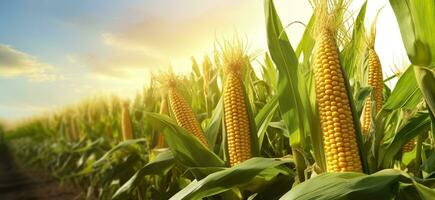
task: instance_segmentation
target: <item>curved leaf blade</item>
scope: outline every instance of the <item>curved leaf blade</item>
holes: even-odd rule
[[[127,195],[139,185],[142,180],[143,176],[150,175],[161,174],[165,171],[170,168],[174,165],[174,157],[170,150],[162,152],[158,154],[154,161],[151,162],[147,164],[142,168],[135,173],[131,178],[118,189],[112,198],[114,200],[122,199],[126,199]]]
[[[248,182],[260,173],[266,169],[271,168],[287,163],[292,162],[292,159],[286,159],[266,158],[254,157],[234,167],[225,169],[214,173],[209,175],[203,179],[199,181],[194,181],[185,188],[176,194],[171,198],[172,200],[191,199],[199,199],[216,194],[221,193],[239,185],[244,184]]]
[[[146,113],[146,118],[154,128],[158,129],[163,131],[166,141],[176,160],[182,164],[188,167],[225,167],[224,161],[223,161],[214,153],[208,149],[194,136],[181,127],[177,125],[175,121],[167,116],[154,113]]]
[[[353,199],[392,199],[397,196],[400,190],[413,185],[418,192],[417,194],[413,193],[413,196],[420,194],[423,199],[429,195],[434,194],[435,190],[434,189],[430,189],[414,181],[405,173],[401,171],[392,169],[385,169],[374,174],[368,175],[361,173],[348,172],[334,173],[324,173],[296,186],[281,198],[281,200],[325,200],[334,199],[338,200]],[[407,183],[403,187],[399,183]]]

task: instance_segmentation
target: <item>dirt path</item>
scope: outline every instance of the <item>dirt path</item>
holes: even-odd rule
[[[19,168],[15,163],[8,149],[5,145],[0,144],[0,200],[72,200],[79,199],[77,191],[70,187],[62,186],[55,180],[52,178],[42,178],[39,175],[21,170]]]

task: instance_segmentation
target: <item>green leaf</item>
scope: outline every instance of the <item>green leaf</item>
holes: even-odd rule
[[[366,58],[367,51],[366,44],[366,33],[364,25],[364,21],[366,13],[367,0],[361,7],[356,19],[354,23],[352,37],[349,43],[347,43],[340,55],[341,55],[342,59],[342,64],[344,69],[348,75],[349,79],[354,80],[354,79],[359,82],[363,82],[366,78],[364,74],[367,65],[363,64]]]
[[[277,73],[276,68],[268,53],[265,54],[264,64],[265,66],[263,67],[262,74],[263,79],[269,84],[274,91],[277,87]]]
[[[94,163],[94,167],[95,166],[101,165],[104,161],[105,162],[107,158],[115,152],[121,149],[125,148],[129,148],[138,143],[146,143],[147,141],[148,140],[142,138],[140,139],[127,140],[120,143],[111,149],[107,152],[98,160]]]
[[[421,184],[419,184],[415,181],[413,180],[414,185],[416,188],[418,193],[421,198],[422,199],[429,200],[434,198],[435,196],[435,189],[432,189],[425,186]]]
[[[410,60],[413,65],[425,66],[431,68],[435,67],[435,37],[432,36],[435,31],[435,2],[432,0],[390,0],[390,4],[396,16],[401,33],[403,42]],[[400,78],[393,91],[390,97],[384,106],[386,110],[391,110],[399,108],[404,108],[413,109],[416,104],[420,102],[422,95],[417,87],[413,67],[409,67]]]
[[[332,199],[336,200],[359,199],[371,199],[375,200],[392,199],[399,193],[399,189],[414,186],[421,198],[426,200],[427,195],[432,195],[435,189],[430,189],[414,181],[405,173],[401,171],[392,169],[385,169],[374,174],[368,175],[361,173],[348,172],[334,173],[327,173],[321,174],[295,187],[282,197],[281,200],[326,200]],[[408,183],[401,188],[399,187],[400,183]]]
[[[392,110],[400,108],[414,109],[417,104],[421,101],[422,95],[417,85],[414,71],[412,65],[400,76],[400,77],[390,96],[385,102],[384,109],[388,110]]]
[[[254,157],[234,167],[225,169],[214,173],[209,175],[203,179],[199,181],[194,181],[182,190],[175,194],[171,199],[175,200],[188,199],[199,199],[221,193],[225,191],[229,190],[234,187],[247,183],[260,173],[266,169],[271,168],[287,163],[292,162],[292,159],[286,159],[266,158]]]
[[[268,45],[271,56],[279,72],[278,92],[279,102],[279,106],[282,116],[282,117],[289,129],[293,130],[291,133],[299,126],[303,123],[298,122],[304,118],[299,119],[298,115],[302,110],[300,99],[298,96],[298,60],[289,41],[278,16],[272,0],[266,0],[266,20]],[[300,139],[297,135],[291,143],[298,143]]]
[[[213,112],[210,123],[205,131],[205,135],[209,144],[210,148],[211,149],[215,149],[215,145],[217,138],[220,133],[222,123],[223,113],[222,98],[221,98],[218,103],[216,107]]]
[[[189,133],[184,129],[176,124],[173,119],[172,119],[167,116],[154,113],[146,113],[146,118],[155,129],[163,131],[166,141],[176,160],[182,164],[188,167],[224,167],[225,165],[223,161],[219,157],[204,146],[196,137]]]
[[[259,127],[258,131],[259,149],[261,149],[263,141],[264,136],[266,132],[278,106],[278,99],[275,95],[259,112],[256,116],[255,120],[257,127]]]
[[[252,195],[247,199],[258,200],[266,200],[264,199],[271,200],[276,200],[283,195],[292,188],[295,178],[290,176],[285,176],[280,174],[278,176],[274,177],[274,180],[269,181],[267,185],[263,187],[262,187],[258,190]]]
[[[113,200],[122,199],[126,199],[129,193],[131,193],[141,182],[146,175],[155,175],[162,174],[174,165],[174,158],[172,152],[168,150],[158,154],[156,158],[151,162],[147,164],[142,168],[135,173],[131,178],[118,189],[112,198]]]
[[[254,98],[249,98],[248,92],[246,92],[250,89],[254,90],[253,89],[253,87],[250,87],[252,83],[250,83],[250,78],[249,81],[244,81],[243,84],[243,94],[245,103],[247,107],[247,111],[249,122],[250,131],[250,135],[251,143],[250,141],[251,147],[251,155],[255,157],[260,155],[259,154],[259,148],[258,143],[257,128],[254,116],[254,114],[253,110],[255,109],[255,105],[253,101]],[[225,128],[225,124],[224,122],[224,126]]]
[[[315,44],[315,42],[312,36],[311,37],[311,33],[315,18],[314,15],[312,15],[308,24],[305,30],[301,40],[298,45],[296,49],[295,53],[298,58],[300,58],[301,55],[303,55],[303,64],[309,66],[310,57]]]
[[[401,149],[404,144],[413,138],[420,134],[422,134],[430,128],[430,120],[428,112],[419,112],[408,120],[406,122],[397,132],[394,136],[394,138],[381,145],[378,161],[379,165],[386,167],[390,167],[393,161],[395,156]]]
[[[192,73],[194,73],[196,77],[201,77],[201,75],[200,71],[199,66],[195,58],[193,56],[191,57],[192,67]]]
[[[435,37],[432,36],[435,31],[435,1],[431,0],[390,0],[390,4],[396,16],[402,37],[403,42],[410,60],[415,65],[435,67]]]
[[[423,165],[423,169],[426,173],[431,174],[429,173],[435,172],[435,153],[432,153],[428,159],[427,158]]]
[[[268,46],[271,57],[275,64],[279,72],[278,93],[279,108],[283,119],[290,133],[290,141],[296,164],[298,174],[300,181],[304,180],[305,161],[299,151],[299,150],[303,149],[304,135],[304,114],[303,105],[300,98],[298,81],[299,83],[298,70],[298,60],[285,32],[276,11],[273,0],[265,0],[265,9],[266,25]],[[300,81],[304,81],[302,78]]]
[[[430,70],[429,68],[421,67],[414,66],[415,75],[417,80],[418,85],[424,97],[428,107],[434,117],[435,115],[435,72]]]

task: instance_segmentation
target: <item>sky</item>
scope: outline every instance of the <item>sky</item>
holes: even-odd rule
[[[151,72],[167,68],[170,64],[177,73],[187,73],[191,66],[191,56],[200,60],[203,56],[212,52],[216,40],[232,37],[236,34],[241,35],[247,40],[250,51],[265,51],[267,47],[264,17],[264,0],[222,0],[218,1],[206,0],[161,0],[157,1],[145,0],[73,0],[15,0],[0,2],[0,119],[11,121],[27,118],[36,114],[79,102],[83,99],[100,93],[114,93],[122,97],[131,97],[148,83]],[[371,22],[378,9],[385,6],[378,19],[378,31],[376,49],[383,65],[385,74],[392,74],[393,66],[406,66],[407,60],[396,20],[387,0],[372,0],[368,2],[367,21]],[[313,12],[308,0],[274,0],[283,24],[299,21],[306,24]],[[293,46],[297,45],[304,30],[304,25],[295,24],[285,29]],[[355,0],[350,7],[356,14],[362,4],[363,0]]]

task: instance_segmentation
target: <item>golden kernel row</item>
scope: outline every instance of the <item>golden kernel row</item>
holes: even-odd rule
[[[230,165],[233,166],[238,164],[252,157],[251,152],[251,143],[249,121],[248,113],[244,95],[242,83],[240,77],[240,75],[234,72],[228,72],[227,79],[223,95],[224,99],[224,118],[226,130],[228,149]]]
[[[316,87],[316,98],[319,109],[323,134],[323,139],[327,164],[327,170],[331,172],[350,171],[362,171],[361,161],[358,146],[356,140],[356,135],[352,113],[346,89],[345,80],[343,76],[335,40],[331,33],[326,30],[321,33],[318,42],[314,62],[314,71]]]
[[[369,64],[369,75],[368,84],[373,87],[373,91],[375,103],[375,110],[373,111],[375,115],[381,110],[383,103],[383,98],[382,100],[383,92],[383,80],[382,69],[380,61],[374,49],[370,48],[369,51],[369,58],[368,56]],[[363,133],[367,135],[369,131],[371,126],[371,120],[372,106],[371,108],[372,102],[372,98],[368,96],[365,106],[364,112]]]
[[[179,93],[175,88],[170,88],[169,91],[168,96],[171,108],[175,116],[177,123],[198,138],[204,146],[208,147],[207,141],[206,140],[199,123],[194,115],[192,108],[188,105],[184,98]]]

